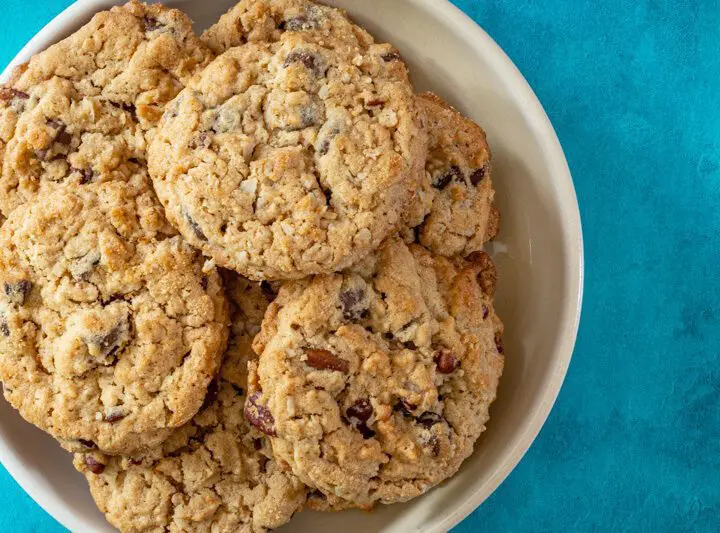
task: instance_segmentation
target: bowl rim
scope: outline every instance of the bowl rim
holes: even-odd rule
[[[558,329],[557,355],[552,372],[542,396],[524,422],[525,429],[508,446],[489,481],[453,509],[436,527],[436,531],[448,531],[469,515],[489,497],[514,469],[526,453],[540,432],[558,396],[569,367],[576,341],[580,322],[584,288],[584,246],[580,211],[570,170],[558,137],[542,105],[526,79],[500,46],[469,16],[448,0],[403,0],[416,9],[424,9],[438,19],[443,19],[463,36],[466,42],[473,42],[495,69],[499,76],[508,80],[522,106],[522,113],[536,132],[536,137],[544,149],[548,165],[559,188],[564,245],[569,271],[564,288],[568,294]],[[0,75],[0,83],[6,82],[15,68],[77,28],[79,20],[85,20],[88,16],[117,3],[112,0],[76,0],[51,20],[25,44]],[[69,508],[57,504],[45,488],[36,484],[28,473],[28,469],[4,440],[0,438],[0,461],[17,483],[36,503],[62,525],[70,530],[81,530],[87,526]]]

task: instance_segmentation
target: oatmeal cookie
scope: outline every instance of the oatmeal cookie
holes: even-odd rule
[[[180,11],[156,4],[148,5],[133,1],[123,6],[99,13],[87,24],[65,39],[38,54],[16,70],[8,83],[0,88],[0,156],[3,162],[0,177],[0,211],[6,215],[16,207],[47,189],[63,183],[79,184],[128,178],[145,169],[147,139],[163,112],[165,104],[178,94],[192,74],[207,64],[211,56],[209,49],[193,34],[189,18]]]
[[[287,462],[302,481],[335,499],[346,500],[357,506],[406,501],[419,495],[455,473],[485,427],[503,366],[502,325],[492,307],[496,271],[486,253],[478,252],[466,259],[435,256],[419,245],[406,246],[399,238],[390,238],[372,255],[341,274],[324,275],[284,284],[266,314],[261,333],[255,338],[255,349],[260,355],[256,376],[251,376],[247,410],[250,422],[269,436],[277,459]],[[311,508],[337,507],[337,502],[327,501]]]
[[[305,501],[306,487],[285,467],[268,456],[263,435],[245,422],[243,415],[247,386],[247,363],[254,355],[249,344],[257,332],[270,294],[268,289],[226,271],[223,276],[231,302],[232,322],[229,344],[216,385],[210,390],[204,407],[192,421],[178,430],[161,446],[144,454],[132,457],[110,457],[95,453],[75,455],[75,467],[86,476],[97,505],[113,525],[125,533],[144,532],[235,532],[258,533],[273,529],[287,522]]]
[[[482,249],[484,243],[495,236],[499,228],[499,214],[493,205],[495,192],[491,180],[491,155],[485,133],[480,126],[464,116],[433,93],[424,93],[417,96],[419,106],[424,114],[428,136],[428,152],[426,164],[427,184],[423,189],[432,206],[424,220],[415,230],[419,242],[433,252],[446,256],[466,256]],[[415,216],[415,222],[421,222],[420,216]]]
[[[142,176],[126,182],[97,183],[78,188],[65,188],[43,196],[10,214],[0,232],[0,375],[6,399],[29,421],[57,438],[68,450],[99,449],[112,454],[125,453],[161,442],[175,428],[191,419],[203,402],[208,385],[218,369],[227,338],[228,309],[219,274],[198,253],[177,236],[162,215],[162,209]]]
[[[288,24],[275,42],[250,42],[228,50],[207,67],[168,107],[149,152],[151,177],[169,218],[186,239],[221,265],[253,279],[290,279],[342,269],[366,255],[399,226],[415,196],[425,159],[426,141],[406,67],[390,44],[376,44],[366,32],[354,26],[351,38],[337,31],[322,40],[312,31],[288,31]]]

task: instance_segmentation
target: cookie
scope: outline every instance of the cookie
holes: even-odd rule
[[[365,30],[352,23],[344,10],[307,0],[241,0],[201,35],[201,39],[217,56],[231,48],[250,42],[277,42],[287,32],[302,32],[305,37],[319,44],[342,41],[343,44],[352,43],[367,39]]]
[[[16,70],[8,84],[0,88],[0,155],[2,159],[0,178],[0,211],[6,215],[16,207],[48,189],[63,183],[79,184],[113,180],[125,180],[145,168],[147,139],[163,112],[165,104],[178,94],[192,74],[208,63],[211,53],[193,33],[190,19],[182,12],[159,5],[147,5],[134,2],[99,13],[87,24],[70,36],[37,55]]]
[[[366,32],[348,22],[351,34],[333,33],[323,40],[311,31],[288,31],[288,23],[276,42],[252,42],[230,49],[217,58],[169,105],[149,151],[150,174],[168,217],[186,239],[219,264],[252,279],[291,279],[345,268],[377,247],[384,238],[397,229],[415,195],[425,156],[425,137],[405,65],[390,44],[376,44]]]
[[[455,255],[466,256],[474,252],[482,250],[483,244],[496,235],[499,228],[499,215],[493,204],[495,194],[491,179],[491,155],[485,133],[480,126],[464,116],[433,93],[424,93],[417,96],[418,104],[424,114],[428,137],[428,152],[426,166],[427,178],[421,196],[426,202],[416,202],[415,207],[416,213],[409,222],[409,226],[420,223],[415,229],[419,242],[434,253],[450,257]],[[423,204],[430,204],[429,213],[422,213],[426,209]]]
[[[496,273],[488,255],[480,251],[466,259],[435,256],[417,244],[408,246],[394,236],[368,257],[342,274],[329,274],[283,284],[276,300],[270,305],[253,347],[260,354],[256,377],[252,377],[246,412],[253,414],[248,420],[269,437],[276,457],[288,463],[303,482],[331,496],[325,507],[337,507],[336,497],[357,506],[408,501],[454,474],[473,450],[474,443],[485,428],[504,362],[501,324],[492,307]]]
[[[305,501],[306,488],[295,476],[265,454],[262,436],[242,418],[246,392],[248,358],[253,357],[250,341],[259,328],[267,299],[260,285],[226,273],[226,280],[233,310],[230,340],[215,392],[209,395],[205,406],[191,422],[179,429],[160,447],[135,457],[109,457],[98,454],[76,454],[75,467],[85,474],[97,505],[113,525],[124,532],[263,532],[283,525]]]
[[[138,176],[127,182],[98,183],[76,188],[64,187],[12,212],[0,231],[0,373],[6,399],[30,422],[49,433],[70,450],[99,449],[112,454],[126,453],[161,442],[174,429],[190,420],[202,405],[208,385],[217,371],[227,338],[228,311],[221,281],[213,266],[177,236],[162,215],[162,209],[146,180]]]

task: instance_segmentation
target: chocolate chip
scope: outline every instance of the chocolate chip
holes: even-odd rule
[[[63,145],[70,145],[72,141],[72,137],[70,133],[68,133],[63,127],[62,131],[58,132],[57,137],[56,135],[55,141]]]
[[[202,241],[207,242],[208,240],[205,234],[200,226],[188,213],[183,211],[184,218],[197,238]]]
[[[440,449],[440,444],[439,440],[436,435],[432,435],[428,440],[426,444],[426,448],[428,448],[433,456],[436,457],[439,455]]]
[[[96,460],[93,456],[89,455],[85,455],[84,460],[85,464],[89,471],[96,475],[102,473],[105,469],[105,465]]]
[[[365,423],[370,419],[374,411],[371,404],[368,399],[362,398],[355,401],[346,411],[347,419],[353,424]]]
[[[101,262],[100,252],[96,251],[92,251],[85,256],[75,259],[68,267],[74,279],[81,281],[87,281],[94,270]]]
[[[462,172],[458,166],[452,165],[447,171],[436,178],[432,185],[437,189],[441,190],[448,186],[452,180],[462,180],[463,176]]]
[[[90,337],[87,341],[88,344],[94,344],[98,346],[100,350],[99,356],[106,359],[105,364],[113,364],[116,359],[116,355],[119,350],[126,345],[129,340],[129,326],[126,320],[124,319],[118,323],[104,335],[97,335]]]
[[[0,86],[0,100],[9,101],[17,98],[24,100],[29,98],[28,94],[10,87]]]
[[[318,349],[311,349],[309,348],[304,350],[307,357],[306,362],[307,365],[320,370],[331,370],[346,373],[349,371],[349,362],[336,356],[328,350]]]
[[[136,111],[136,108],[134,104],[130,103],[118,102],[110,101],[110,104],[116,107],[134,115]]]
[[[80,174],[79,180],[78,180],[80,184],[85,184],[89,183],[92,179],[94,174],[92,169],[79,169],[74,167],[70,167],[70,173],[76,173]]]
[[[112,407],[107,409],[104,418],[105,421],[112,423],[116,422],[128,416],[123,407]]]
[[[417,419],[417,423],[428,429],[434,425],[442,422],[443,418],[436,413],[430,411],[426,411],[420,415]]]
[[[300,15],[293,18],[282,22],[279,27],[281,30],[294,31],[307,31],[312,30],[317,28],[318,24],[317,20],[309,20],[305,15]]]
[[[349,289],[340,292],[339,297],[342,309],[344,319],[356,321],[360,319],[366,308],[364,304],[365,291],[361,288],[354,289]]]
[[[32,283],[26,279],[14,282],[4,282],[4,292],[11,302],[19,305],[23,305],[32,288]]]
[[[275,422],[274,418],[268,408],[260,403],[261,396],[261,392],[254,392],[247,400],[245,404],[244,411],[245,417],[248,422],[263,433],[270,436],[276,436],[276,431],[274,427]]]
[[[368,427],[367,425],[363,423],[364,424],[359,424],[356,428],[362,435],[365,440],[369,439],[375,436],[376,432]]]
[[[201,132],[198,136],[194,138],[190,141],[189,146],[192,149],[197,149],[201,147],[206,148],[210,146],[211,142],[210,134],[207,132]]]
[[[68,145],[72,142],[72,137],[66,130],[66,125],[62,121],[54,119],[50,119],[46,121],[47,125],[56,130],[54,136],[54,141],[64,145]]]
[[[402,59],[401,56],[398,51],[391,51],[381,56],[381,57],[385,62],[389,62],[398,61]]]
[[[327,154],[329,150],[330,144],[330,140],[326,138],[321,141],[317,149],[318,154],[323,155]]]
[[[487,171],[486,167],[481,167],[473,172],[470,176],[470,180],[473,186],[477,186],[482,180],[485,176]]]
[[[78,442],[84,447],[88,449],[92,449],[96,448],[96,444],[93,441],[89,440],[82,439],[78,439]]]
[[[164,25],[154,17],[144,16],[143,21],[145,27],[145,31],[151,32],[159,29],[164,27]]]
[[[290,53],[286,58],[283,65],[286,68],[292,64],[297,63],[302,63],[307,69],[315,71],[316,67],[316,57],[312,54],[306,51],[301,50],[297,50]]]
[[[346,411],[346,417],[351,426],[361,433],[364,438],[367,439],[372,438],[376,433],[367,425],[367,421],[372,417],[374,411],[369,400],[364,398],[362,398],[355,401]]]
[[[399,411],[405,416],[410,418],[414,417],[413,411],[417,409],[415,405],[402,398],[396,402],[393,408],[395,411]]]
[[[202,405],[199,411],[203,411],[209,407],[216,401],[218,393],[218,385],[217,380],[214,379],[209,383],[205,397]]]
[[[500,333],[496,333],[494,339],[498,353],[500,354],[504,354],[504,347],[502,337]]]
[[[445,374],[449,374],[453,372],[459,365],[459,361],[455,357],[452,352],[448,349],[443,348],[435,354],[435,361],[437,365],[438,372]]]

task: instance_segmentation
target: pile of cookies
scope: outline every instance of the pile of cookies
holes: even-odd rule
[[[86,476],[94,499],[111,524],[126,532],[261,532],[281,526],[302,508],[330,511],[409,501],[456,473],[485,427],[503,366],[502,325],[493,309],[496,270],[482,246],[498,232],[488,145],[483,130],[433,94],[415,94],[399,50],[378,41],[337,9],[305,0],[242,0],[199,38],[182,11],[134,1],[95,16],[87,25],[19,67],[0,93],[0,285],[0,373],[5,397],[25,419],[48,433],[73,454],[75,467]]]

